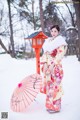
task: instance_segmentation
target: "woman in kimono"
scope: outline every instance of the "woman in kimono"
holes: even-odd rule
[[[46,103],[45,105],[48,112],[59,112],[61,108],[61,98],[63,94],[62,87],[62,83],[63,73],[62,64],[61,62],[66,52],[67,48],[67,44],[65,40],[65,38],[60,35],[59,36],[60,29],[58,25],[55,25],[50,28],[50,32],[52,36],[53,37],[51,37],[46,40],[45,41],[43,45],[44,54],[43,55],[41,59],[41,70],[43,74],[43,84],[40,90],[41,92],[46,94]]]

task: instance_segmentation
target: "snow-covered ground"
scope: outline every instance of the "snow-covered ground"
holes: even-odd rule
[[[6,54],[2,55],[0,55],[0,115],[2,111],[3,112],[8,112],[9,118],[9,120],[46,120],[80,120],[80,63],[77,59],[76,56],[69,56],[64,58],[62,62],[64,71],[63,86],[64,91],[64,95],[62,98],[62,107],[60,112],[58,113],[50,114],[46,111],[45,104],[45,95],[44,95],[40,93],[37,95],[36,100],[32,103],[31,104],[27,109],[25,113],[19,113],[13,112],[10,108],[10,100],[13,92],[15,88],[20,81],[27,76],[36,72],[36,63],[35,59],[25,60],[17,60],[13,58]],[[0,116],[1,118],[1,114]]]

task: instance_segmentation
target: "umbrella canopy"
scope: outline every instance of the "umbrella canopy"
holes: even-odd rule
[[[22,80],[18,85],[14,91],[11,99],[11,109],[16,112],[21,112],[25,111],[27,107],[32,103],[30,102],[33,102],[38,93],[39,93],[42,80],[42,78],[40,74],[32,74],[34,75],[30,75]]]

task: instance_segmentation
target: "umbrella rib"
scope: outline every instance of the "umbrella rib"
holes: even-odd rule
[[[36,81],[33,82],[35,82],[40,78],[36,77],[32,77],[32,76],[30,77]]]
[[[24,99],[25,97],[24,93],[23,96],[24,97],[23,100],[25,107],[26,108],[27,107]],[[28,100],[26,99],[28,104],[29,104]]]
[[[29,87],[27,85],[27,90],[29,90],[33,92],[37,93],[37,91],[35,91],[40,89],[40,87],[35,89],[33,87]],[[26,90],[26,87],[23,89]],[[31,88],[33,89],[31,90],[30,88]]]
[[[39,86],[42,84],[35,84],[35,83],[32,85],[26,85],[25,87],[29,88],[33,88],[34,90],[41,87]]]
[[[27,92],[34,97],[36,97],[32,94],[28,91],[28,90],[24,91]],[[36,93],[38,93],[37,91]]]
[[[33,87],[29,87],[27,86],[27,90],[33,91],[32,92],[37,93],[37,91],[34,90],[38,90],[40,87],[39,88],[33,89]],[[26,90],[26,86],[25,86],[24,90]],[[32,89],[31,88],[32,88]],[[33,89],[33,90],[32,90]]]
[[[16,105],[15,103],[16,109],[17,112],[18,110],[18,100],[17,102],[18,97],[15,101]]]
[[[31,101],[33,101],[26,92],[25,90],[24,92],[28,97]],[[24,96],[27,100],[28,104],[30,104],[26,96]]]
[[[29,90],[35,93],[39,93],[38,92],[33,90],[29,88],[28,88],[27,92]]]
[[[41,88],[40,87],[40,85],[36,85],[36,88],[35,89],[32,87],[34,86],[27,86],[25,87],[30,88],[34,89],[34,90]]]

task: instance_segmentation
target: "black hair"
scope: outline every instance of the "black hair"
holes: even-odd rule
[[[53,25],[50,29],[51,31],[54,27],[55,28],[59,31],[60,31],[60,27],[57,25]]]

